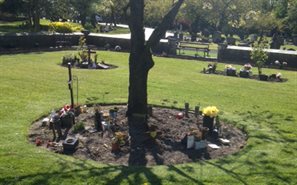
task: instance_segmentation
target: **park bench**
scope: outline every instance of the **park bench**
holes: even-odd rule
[[[196,52],[195,56],[197,56],[199,51],[202,51],[203,53],[204,59],[207,56],[209,56],[209,51],[210,51],[209,47],[209,43],[195,42],[187,42],[181,41],[180,43],[179,41],[177,48],[179,51],[179,56],[181,53],[181,49],[182,51],[187,50],[195,50]]]

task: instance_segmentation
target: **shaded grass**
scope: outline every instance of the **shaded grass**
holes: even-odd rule
[[[208,75],[200,73],[203,67],[207,66],[207,62],[180,60],[165,58],[155,58],[156,64],[149,74],[148,89],[149,104],[162,104],[164,99],[169,100],[164,103],[168,106],[183,107],[185,102],[189,102],[192,109],[198,104],[204,107],[210,105],[216,105],[220,110],[221,119],[245,130],[249,136],[248,144],[242,151],[230,156],[215,160],[170,166],[140,167],[111,166],[52,153],[29,144],[27,136],[30,124],[39,117],[50,112],[54,108],[58,108],[70,101],[67,83],[68,77],[67,69],[60,66],[62,56],[72,51],[22,54],[0,56],[0,151],[0,184],[145,184],[221,184],[226,181],[230,184],[296,184],[297,152],[297,133],[296,129],[297,72],[280,70],[284,77],[290,79],[284,83],[270,83],[253,80],[214,75]],[[127,102],[128,90],[128,54],[99,51],[99,59],[120,67],[112,70],[82,70],[74,69],[72,73],[79,78],[79,103],[92,102]],[[264,73],[277,73],[276,69],[264,69]],[[219,64],[218,68],[223,69],[225,64]]]
[[[25,23],[27,22],[23,21],[13,21],[9,22],[5,21],[0,21],[0,33],[13,33],[26,32],[30,32],[34,30],[28,26]],[[106,34],[123,34],[130,33],[130,32],[129,28],[116,27],[116,28]],[[50,20],[44,19],[40,19],[41,29],[41,30],[46,31],[48,31],[49,27]],[[98,32],[97,28],[94,28],[94,27],[90,25],[90,26],[86,28],[88,29],[92,32]],[[73,27],[81,27],[81,24],[69,22]]]
[[[30,32],[34,29],[25,24],[25,21],[16,21],[8,22],[0,21],[0,33],[13,33],[26,32]],[[42,19],[41,18],[40,23],[41,30],[45,30],[46,31],[48,30],[48,26],[50,22],[49,20]]]

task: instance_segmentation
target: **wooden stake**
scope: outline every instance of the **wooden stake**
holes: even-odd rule
[[[195,106],[195,117],[198,117],[199,115],[199,109],[200,107],[199,106]]]
[[[189,103],[185,103],[185,116],[188,117],[189,117],[188,112],[189,114]]]

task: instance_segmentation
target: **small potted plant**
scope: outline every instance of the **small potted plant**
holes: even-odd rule
[[[217,116],[219,111],[216,106],[209,106],[205,108],[204,108],[202,112],[203,118],[203,127],[207,127],[208,128],[210,133],[213,131],[214,127],[214,120],[216,116]]]
[[[255,64],[258,69],[258,73],[260,81],[261,80],[266,81],[268,80],[268,76],[264,74],[262,74],[262,68],[263,68],[265,64],[267,59],[268,59],[268,55],[266,51],[265,50],[267,47],[267,43],[264,41],[259,41],[259,42],[255,44],[251,53],[251,60],[254,61]]]
[[[127,138],[128,140],[127,134],[126,134],[122,132],[115,132],[115,136],[112,139],[112,152],[115,153],[119,152],[120,150],[120,146],[122,146],[126,144],[127,142]]]

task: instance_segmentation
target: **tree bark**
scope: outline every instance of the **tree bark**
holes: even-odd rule
[[[129,25],[131,33],[131,47],[129,61],[129,85],[128,108],[127,113],[129,128],[129,133],[131,137],[131,149],[140,148],[149,140],[150,136],[148,132],[148,125],[147,121],[148,117],[147,104],[147,87],[148,73],[150,69],[155,65],[152,58],[151,47],[157,45],[160,40],[170,26],[173,22],[179,8],[184,0],[180,0],[174,4],[171,10],[165,16],[163,20],[160,25],[156,28],[150,38],[146,43],[145,38],[143,21],[144,15],[144,0],[130,0],[130,12],[131,12]]]

